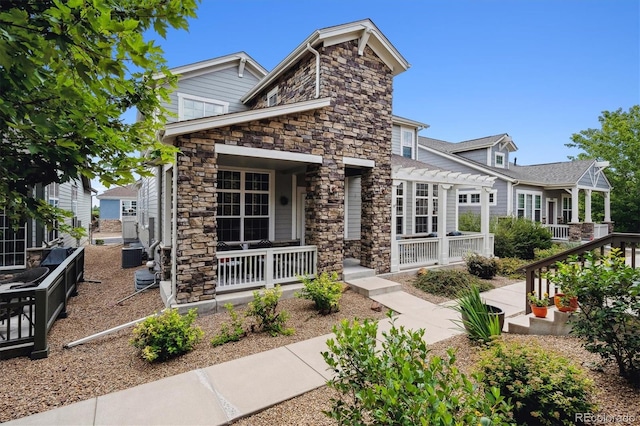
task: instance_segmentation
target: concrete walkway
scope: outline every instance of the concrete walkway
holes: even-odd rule
[[[246,416],[325,385],[331,375],[321,355],[327,349],[325,342],[332,334],[322,336],[209,367],[192,371],[5,423],[11,425],[190,425],[198,424],[223,425],[235,419]],[[437,305],[397,290],[396,284],[376,277],[359,279],[368,281],[378,289],[371,298],[399,313],[395,323],[411,329],[425,328],[425,341],[430,344],[461,333],[452,321],[460,316],[446,304]],[[524,281],[482,293],[482,297],[490,304],[503,308],[507,317],[525,310]],[[386,319],[379,321],[379,333],[391,328],[390,321]],[[393,289],[387,292],[378,290],[383,284],[384,280]]]

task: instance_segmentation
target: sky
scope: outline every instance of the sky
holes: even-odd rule
[[[519,150],[514,154],[521,165],[565,161],[580,151],[565,147],[572,134],[591,128],[601,128],[598,119],[602,111],[625,110],[640,102],[640,2],[636,0],[371,0],[295,0],[201,0],[197,19],[190,20],[190,31],[169,31],[165,40],[149,33],[163,49],[169,67],[176,67],[241,51],[246,52],[268,70],[272,69],[315,30],[369,18],[412,66],[394,79],[393,110],[395,115],[430,124],[420,135],[455,142],[508,132]],[[103,187],[93,184],[101,193]]]

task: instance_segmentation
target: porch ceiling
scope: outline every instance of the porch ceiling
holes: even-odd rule
[[[493,176],[481,175],[457,172],[445,171],[434,169],[407,167],[397,165],[392,167],[392,179],[443,184],[475,186],[492,187],[496,178]]]
[[[294,169],[304,166],[309,163],[304,162],[278,159],[262,158],[250,157],[225,154],[219,154],[218,159],[218,165],[223,167],[238,168],[254,168],[275,170],[282,171]]]

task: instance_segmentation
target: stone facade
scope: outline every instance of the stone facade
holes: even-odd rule
[[[586,223],[582,223],[582,237],[581,235],[582,240],[585,240],[589,241],[594,239],[595,232],[595,228],[594,223],[590,223],[584,222]]]
[[[569,241],[575,242],[577,241],[581,241],[582,239],[582,224],[580,223],[569,223]]]
[[[362,170],[362,205],[360,253],[361,264],[382,273],[390,271],[391,233],[391,184],[392,72],[368,46],[362,56],[358,55],[357,41],[352,41],[319,49],[321,56],[320,97],[331,97],[332,105],[322,109],[214,129],[178,137],[175,144],[180,150],[177,161],[178,198],[176,255],[177,259],[177,303],[197,302],[213,298],[217,279],[216,246],[216,187],[218,166],[215,145],[220,143],[280,151],[303,153],[323,156],[323,164],[308,164],[306,168],[305,242],[318,247],[318,271],[342,273],[345,250],[344,231],[345,168],[343,156],[375,161],[375,168]],[[313,99],[315,95],[315,56],[310,53],[272,85],[256,96],[252,108],[263,108],[266,95],[275,85],[279,86],[279,103],[290,103]]]
[[[355,240],[352,239],[344,241],[344,257],[349,258],[360,259],[360,240]]]

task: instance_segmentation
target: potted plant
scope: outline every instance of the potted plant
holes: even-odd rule
[[[461,314],[461,320],[453,321],[463,325],[470,339],[488,343],[495,336],[500,336],[504,323],[504,311],[498,307],[484,303],[480,296],[479,288],[475,285],[470,285],[472,286],[462,291],[458,298],[458,303],[451,308],[455,310]]]
[[[533,291],[526,296],[529,302],[533,313],[535,317],[546,318],[548,311],[549,298],[548,293],[544,293],[542,298],[537,297]]]
[[[568,293],[557,292],[554,296],[554,303],[557,309],[562,312],[572,312],[576,310],[578,306],[577,296],[571,293],[567,292]]]

